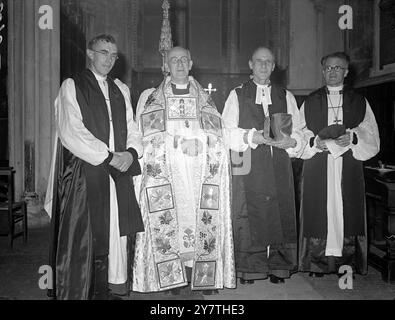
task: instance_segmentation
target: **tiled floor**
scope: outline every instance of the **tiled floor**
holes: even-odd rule
[[[310,278],[307,274],[301,273],[295,274],[283,284],[273,284],[266,280],[257,281],[251,285],[238,285],[236,289],[225,289],[220,291],[218,295],[204,296],[196,292],[192,294],[188,289],[182,290],[181,296],[175,296],[163,293],[149,294],[132,293],[128,300],[172,300],[176,299],[235,300],[353,300],[369,299],[390,300],[395,299],[395,284],[388,284],[382,281],[379,272],[370,267],[367,276],[356,275],[353,281],[353,289],[340,290],[338,283],[339,279],[335,274],[321,278]],[[0,299],[23,300],[47,300],[46,290],[41,290],[38,285],[41,275],[38,271],[40,267],[47,264],[48,256],[49,228],[43,228],[30,230],[28,245],[24,246],[20,238],[15,240],[13,251],[7,248],[7,238],[0,238]]]

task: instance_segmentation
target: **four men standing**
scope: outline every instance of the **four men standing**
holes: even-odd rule
[[[138,103],[135,122],[128,88],[118,80],[107,77],[117,58],[117,47],[112,36],[103,35],[95,38],[88,44],[89,69],[63,83],[55,104],[58,139],[48,188],[46,209],[52,216],[53,236],[51,256],[55,273],[57,298],[62,299],[100,299],[108,297],[108,284],[125,284],[131,276],[128,270],[128,239],[137,233],[133,267],[133,290],[141,292],[162,291],[191,285],[192,290],[208,290],[236,287],[236,274],[244,284],[269,277],[272,283],[281,283],[298,269],[296,221],[293,178],[290,157],[305,158],[301,213],[301,225],[299,249],[299,270],[320,273],[335,272],[341,264],[352,264],[359,273],[366,273],[367,246],[362,162],[375,155],[379,149],[378,129],[371,108],[365,99],[342,85],[348,70],[348,57],[341,53],[329,55],[322,60],[325,86],[309,96],[299,112],[294,96],[287,90],[269,81],[276,64],[273,54],[268,48],[260,47],[254,51],[249,62],[253,78],[230,92],[221,118],[211,98],[189,73],[193,63],[188,49],[176,47],[167,52],[165,67],[169,74],[157,88],[147,89],[141,95]],[[229,148],[233,162],[232,176]]]

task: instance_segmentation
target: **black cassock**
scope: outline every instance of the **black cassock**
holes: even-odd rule
[[[283,278],[289,277],[297,268],[297,240],[293,175],[291,161],[286,151],[278,148],[260,144],[255,150],[251,149],[251,171],[246,175],[232,175],[232,212],[235,248],[235,253],[237,276],[246,280],[261,279],[271,275]],[[255,104],[256,86],[252,80],[236,90],[239,103],[239,127],[245,129],[255,128],[260,131],[264,129],[265,116],[261,105]],[[273,84],[271,90],[272,105],[269,106],[269,115],[280,113],[287,113],[286,90]]]
[[[343,164],[341,182],[342,180],[342,198],[343,202],[344,236],[342,257],[325,256],[327,240],[327,170],[328,152],[317,153],[310,159],[304,161],[303,172],[303,185],[301,199],[301,221],[299,253],[299,270],[321,273],[337,273],[341,265],[351,265],[356,273],[367,274],[367,244],[365,208],[365,190],[363,170],[363,162],[354,158],[350,149],[342,157]],[[305,115],[307,128],[317,135],[320,131],[328,126],[328,106],[327,93],[325,87],[310,94],[305,101]],[[364,119],[366,111],[366,101],[364,97],[356,93],[350,88],[345,87],[343,95],[343,123],[346,129],[356,128]]]
[[[110,218],[110,174],[114,180],[117,194],[120,236],[133,236],[136,232],[144,231],[140,210],[135,197],[132,177],[141,173],[136,151],[132,148],[128,151],[133,154],[135,161],[126,173],[122,173],[108,165],[109,158],[98,166],[93,166],[77,157],[64,148],[59,139],[58,144],[55,167],[51,229],[50,262],[54,272],[54,289],[48,293],[58,299],[82,299],[105,298],[107,289]],[[110,128],[106,102],[96,79],[90,70],[86,70],[74,78],[78,103],[81,110],[84,125],[94,136],[108,145]],[[111,79],[107,77],[113,122],[115,151],[126,151],[127,131],[125,102],[122,93],[117,86]]]

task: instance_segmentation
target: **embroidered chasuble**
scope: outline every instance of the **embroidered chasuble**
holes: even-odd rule
[[[137,233],[133,283],[133,290],[141,292],[160,291],[188,285],[185,267],[192,267],[191,289],[196,290],[235,287],[235,277],[233,253],[233,243],[230,210],[230,168],[228,152],[224,143],[221,117],[211,99],[191,76],[189,84],[181,89],[170,82],[170,78],[165,79],[158,88],[145,90],[140,97],[137,109],[137,118],[143,138],[144,153],[141,160],[142,172],[141,181],[136,181],[136,194],[138,195],[146,232]]]

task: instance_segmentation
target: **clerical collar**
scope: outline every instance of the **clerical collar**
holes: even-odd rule
[[[98,74],[91,69],[89,69],[93,74],[95,77],[97,81],[105,81],[107,80],[107,76],[103,76]]]
[[[263,84],[258,84],[254,81],[257,87],[256,88],[256,95],[255,104],[259,105],[263,105],[267,106],[272,104],[270,90],[270,82],[269,84],[261,85]]]
[[[181,95],[188,94],[189,92],[190,84],[189,82],[185,84],[179,84],[171,83],[172,90],[173,94],[177,95]]]
[[[271,87],[271,83],[270,80],[268,84],[258,84],[257,82],[253,81],[257,87],[264,88]]]
[[[325,86],[325,90],[328,96],[329,95],[334,95],[343,94],[343,87],[345,86],[341,85],[339,86],[331,87]]]

